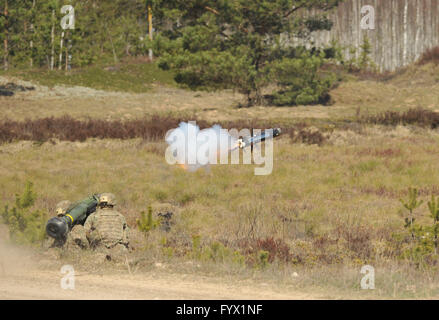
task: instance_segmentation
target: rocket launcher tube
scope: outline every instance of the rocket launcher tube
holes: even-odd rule
[[[68,232],[77,224],[84,224],[86,219],[89,215],[95,211],[98,204],[98,200],[99,196],[97,194],[85,199],[80,201],[68,209],[65,215],[49,219],[46,225],[46,233],[51,237],[57,239],[61,239],[67,236]]]

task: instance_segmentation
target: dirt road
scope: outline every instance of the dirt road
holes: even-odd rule
[[[169,299],[175,300],[184,299],[308,299],[316,298],[305,294],[282,292],[277,292],[270,288],[262,289],[237,283],[233,285],[222,283],[216,280],[192,276],[183,279],[181,275],[159,275],[155,274],[141,275],[97,275],[77,274],[75,278],[75,289],[62,289],[60,284],[63,274],[50,271],[34,271],[32,272],[4,275],[0,276],[0,299],[141,299],[156,300]]]
[[[141,299],[156,300],[169,299],[175,300],[184,299],[310,299],[318,297],[300,293],[284,291],[268,284],[254,284],[248,281],[237,281],[213,277],[207,277],[195,274],[178,274],[168,273],[163,270],[130,274],[128,270],[112,272],[108,270],[99,274],[75,270],[74,289],[61,289],[61,279],[67,275],[61,272],[59,261],[53,261],[47,265],[35,255],[32,249],[25,249],[3,244],[0,238],[0,299]]]

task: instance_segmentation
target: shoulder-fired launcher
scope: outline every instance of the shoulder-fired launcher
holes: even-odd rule
[[[46,225],[46,233],[51,237],[57,239],[62,239],[66,237],[68,233],[75,225],[79,224],[83,225],[88,216],[95,211],[98,204],[99,195],[95,194],[74,204],[68,208],[65,214],[49,219]]]

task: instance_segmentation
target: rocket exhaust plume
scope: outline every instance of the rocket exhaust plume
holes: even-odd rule
[[[243,149],[269,139],[279,136],[281,132],[280,129],[267,130],[258,135],[244,137],[239,139],[229,134],[228,130],[222,128],[218,125],[214,125],[213,127],[201,130],[193,121],[180,123],[179,127],[168,132],[165,139],[169,146],[166,152],[166,158],[169,164],[176,164],[188,171],[194,171],[209,164],[218,164],[218,159],[223,163],[228,163],[228,157],[230,152],[238,149]]]
[[[218,125],[214,125],[213,127],[201,130],[194,122],[190,121],[188,123],[184,122],[180,123],[178,128],[171,130],[166,136],[166,142],[170,145],[172,156],[175,160],[174,163],[189,171],[195,171],[201,167],[211,164],[216,164],[218,156],[224,155],[228,155],[230,147],[228,146],[236,145],[237,139],[228,134],[227,130],[223,129]]]

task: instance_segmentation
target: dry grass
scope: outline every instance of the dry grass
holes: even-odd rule
[[[275,141],[275,169],[271,176],[263,177],[253,176],[253,166],[214,166],[209,172],[202,170],[192,173],[168,165],[163,157],[164,142],[146,142],[139,139],[122,141],[89,139],[85,142],[61,142],[38,144],[23,142],[7,144],[0,147],[0,160],[2,164],[0,175],[1,204],[13,201],[15,193],[20,192],[26,180],[33,180],[39,195],[36,207],[52,212],[56,203],[63,199],[79,199],[90,193],[105,191],[116,193],[120,204],[119,209],[126,214],[129,224],[133,227],[138,216],[150,204],[168,201],[181,209],[176,218],[169,234],[159,230],[151,232],[146,242],[139,233],[134,239],[140,261],[168,261],[172,264],[193,259],[193,235],[200,236],[201,248],[210,248],[215,240],[252,258],[261,250],[269,251],[269,272],[280,273],[271,279],[281,279],[283,273],[301,269],[300,287],[315,286],[318,280],[322,288],[335,286],[340,290],[357,290],[360,265],[371,263],[382,268],[394,268],[394,273],[382,277],[383,285],[376,295],[400,297],[406,295],[423,296],[427,290],[425,286],[418,287],[413,294],[404,290],[393,293],[394,288],[409,286],[413,282],[398,276],[405,265],[400,266],[387,254],[388,238],[391,233],[402,229],[401,206],[398,200],[409,186],[417,185],[423,188],[422,198],[428,199],[430,191],[439,190],[439,164],[436,160],[439,138],[438,132],[426,130],[414,131],[369,127],[360,135],[356,134],[354,142],[337,137],[338,144],[326,144],[321,147],[301,144],[291,145],[288,136]],[[239,274],[245,273],[240,265],[225,259],[216,267]],[[348,269],[342,278],[337,270],[338,281],[323,275],[330,266]],[[199,262],[208,273],[216,268],[202,254]],[[428,222],[427,210],[418,210],[418,221]],[[428,296],[437,288],[429,283]],[[163,238],[167,239],[167,251],[162,248]],[[420,275],[414,274],[413,279],[424,278]],[[248,261],[255,266],[258,260]],[[264,272],[257,277],[268,277]]]
[[[163,139],[168,131],[177,127],[179,123],[192,120],[197,122],[201,129],[210,127],[217,123],[201,120],[187,116],[179,117],[175,115],[153,115],[142,119],[105,121],[101,119],[78,120],[69,116],[45,118],[21,121],[7,120],[0,121],[0,143],[5,143],[26,140],[41,143],[56,139],[62,141],[84,141],[89,138],[108,139],[119,139],[124,140],[138,138],[148,141],[158,141]],[[435,129],[439,127],[439,113],[420,108],[416,108],[403,112],[387,111],[379,114],[362,116],[358,115],[354,120],[329,125],[322,123],[320,128],[303,123],[290,124],[281,128],[283,132],[288,134],[292,143],[316,144],[320,146],[326,143],[334,137],[332,134],[335,129],[353,129],[358,133],[364,132],[366,126],[371,124],[388,126],[409,125],[430,129]],[[270,128],[277,127],[278,123],[268,120],[252,118],[243,120],[231,120],[219,123],[223,128],[240,130],[246,128]],[[378,157],[391,157],[395,153],[392,148],[374,153]],[[162,151],[158,148],[157,152]],[[364,150],[363,152],[372,152]]]
[[[181,118],[166,116],[153,116],[141,119],[124,121],[117,120],[113,121],[107,121],[99,119],[89,119],[84,121],[78,120],[68,116],[57,118],[42,118],[33,120],[17,121],[5,120],[0,123],[0,142],[8,142],[24,140],[43,142],[53,139],[58,139],[64,141],[84,141],[88,138],[111,139],[126,139],[141,138],[145,140],[155,141],[163,138],[168,130],[177,127],[181,121],[188,121],[188,118]],[[204,125],[203,121],[199,121],[200,125]]]
[[[81,87],[55,87],[51,89],[35,84],[36,90],[16,93],[14,97],[0,97],[0,119],[22,120],[28,118],[58,117],[66,115],[81,119],[91,118],[109,120],[122,120],[142,118],[146,115],[161,113],[174,113],[190,115],[197,115],[197,118],[215,122],[253,118],[264,119],[285,123],[312,119],[319,121],[354,118],[360,107],[362,113],[371,114],[381,113],[386,110],[397,111],[405,111],[411,108],[421,107],[432,110],[439,110],[439,90],[438,67],[431,64],[410,68],[388,80],[379,82],[367,80],[361,81],[354,79],[343,83],[331,92],[335,102],[332,106],[265,107],[239,108],[235,107],[244,99],[241,95],[228,91],[212,93],[187,91],[175,88],[153,85],[153,89],[147,93],[135,94],[100,91]],[[12,82],[28,86],[33,84],[12,78],[0,77],[0,84]]]
[[[387,125],[414,125],[419,126],[425,128],[435,129],[439,127],[439,112],[433,112],[433,111],[420,108],[410,109],[408,111],[400,113],[393,111],[389,111],[379,114],[366,117],[360,120],[362,122],[367,123]]]
[[[421,199],[428,200],[431,194],[439,195],[439,140],[434,113],[439,107],[439,89],[436,79],[437,69],[428,64],[415,69],[408,69],[391,79],[380,82],[354,80],[344,83],[332,92],[336,102],[334,106],[284,108],[264,107],[238,109],[234,107],[242,97],[230,92],[202,93],[159,87],[148,94],[117,94],[79,88],[52,88],[37,87],[35,91],[18,93],[14,96],[0,98],[0,118],[22,129],[16,140],[40,134],[49,142],[21,141],[0,145],[0,206],[13,201],[27,180],[33,181],[39,196],[35,207],[52,212],[58,201],[65,199],[78,200],[91,193],[107,191],[117,194],[120,208],[131,227],[149,204],[171,203],[180,209],[174,216],[171,231],[167,233],[157,229],[145,235],[134,232],[133,270],[151,270],[156,262],[168,265],[166,272],[201,272],[228,275],[259,282],[270,281],[304,290],[311,288],[331,293],[327,297],[431,297],[438,293],[437,269],[418,269],[398,259],[392,234],[403,230],[403,211],[399,199],[405,196],[409,186],[419,186]],[[274,173],[266,177],[254,176],[253,165],[216,166],[192,173],[167,165],[164,157],[165,145],[160,136],[180,119],[196,119],[208,124],[220,122],[224,127],[279,126],[289,128],[287,134],[275,141]],[[368,262],[377,269],[376,290],[372,293],[359,290],[360,267]],[[430,219],[425,207],[416,211],[417,221],[426,225]],[[425,109],[414,122],[409,110],[419,106]],[[260,251],[268,251],[268,265],[262,267]],[[362,119],[368,119],[365,124],[354,124]],[[51,118],[70,119],[64,123]],[[58,140],[85,140],[79,143]],[[194,239],[198,239],[200,245],[194,248]],[[159,137],[150,134],[155,131]]]
[[[53,140],[68,141],[84,141],[89,138],[108,139],[119,139],[124,140],[138,138],[149,141],[154,141],[163,140],[168,131],[177,127],[181,122],[196,121],[197,125],[202,129],[213,126],[215,123],[186,116],[181,117],[166,115],[153,115],[142,119],[138,119],[121,121],[119,120],[109,121],[98,119],[77,120],[69,116],[34,119],[29,119],[22,121],[6,120],[0,121],[0,143],[8,143],[16,141],[32,141],[40,143]],[[312,144],[322,144],[328,138],[315,127],[308,128],[307,124],[300,124],[298,125],[290,125],[281,129],[289,134],[292,142]],[[277,123],[268,120],[252,119],[247,120],[227,121],[220,123],[223,128],[240,130],[249,128],[260,129],[277,127]]]

